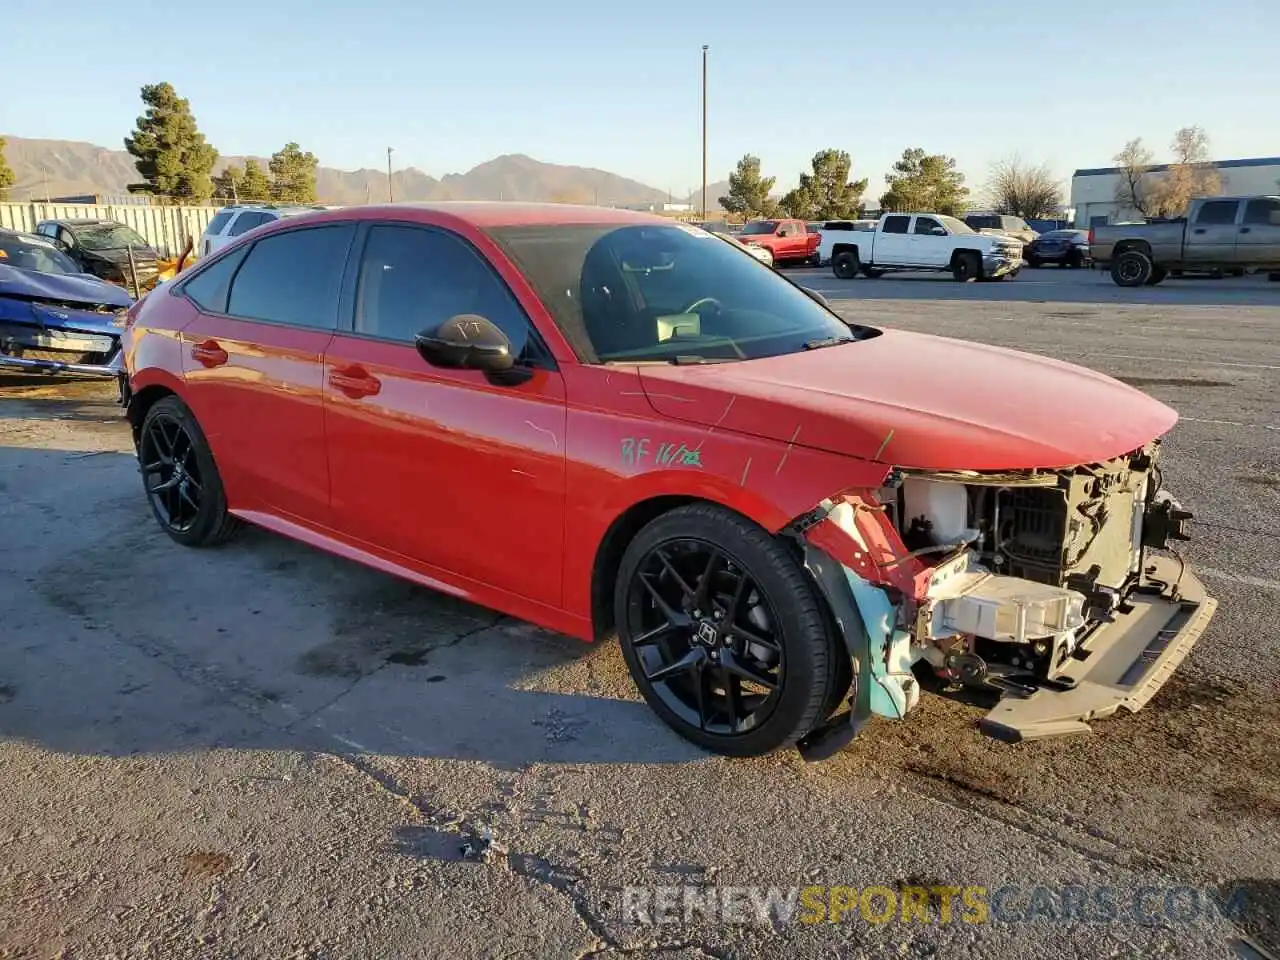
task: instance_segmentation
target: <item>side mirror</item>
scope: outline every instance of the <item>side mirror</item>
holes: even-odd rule
[[[936,236],[946,236],[947,232],[944,227],[936,226],[931,228],[930,233]]]
[[[484,317],[472,314],[462,314],[450,318],[433,331],[424,330],[415,337],[415,348],[427,363],[443,368],[480,370],[490,373],[500,373],[511,370],[516,364],[509,339],[496,324]]]

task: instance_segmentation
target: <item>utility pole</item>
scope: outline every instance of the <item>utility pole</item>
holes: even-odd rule
[[[394,195],[392,181],[392,159],[393,147],[387,147],[387,162],[388,184],[388,190],[389,202],[394,202]]]
[[[707,187],[707,55],[709,47],[706,43],[701,46],[702,54],[702,170],[701,193],[701,215],[705,223],[707,219],[707,199],[706,195]]]

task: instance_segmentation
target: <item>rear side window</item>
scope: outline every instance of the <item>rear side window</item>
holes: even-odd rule
[[[234,214],[234,211],[223,211],[214,216],[207,227],[206,232],[210,234],[219,234]]]
[[[319,329],[336,329],[338,298],[343,274],[355,227],[351,223],[300,229],[271,235],[254,243],[233,279],[226,313],[236,317],[274,322]]]
[[[1280,226],[1280,200],[1272,198],[1261,198],[1248,201],[1244,219],[1244,224],[1255,225],[1261,225]]]
[[[243,257],[243,249],[215,261],[183,282],[178,291],[191,299],[203,312],[221,314],[226,312],[227,293],[230,281]]]
[[[242,212],[232,225],[228,233],[229,237],[239,236],[264,223],[269,219],[266,214],[259,212]]]
[[[371,228],[363,254],[356,299],[355,332],[411,343],[423,330],[433,330],[452,317],[463,314],[477,314],[490,320],[507,334],[514,354],[521,355],[529,339],[530,323],[514,297],[485,261],[459,238],[444,231],[401,225],[378,225]]]
[[[1238,201],[1211,201],[1203,204],[1200,209],[1195,223],[1213,225],[1225,225],[1234,223],[1238,206]]]
[[[908,226],[911,218],[907,216],[889,216],[884,220],[881,231],[883,233],[906,234],[908,231]]]

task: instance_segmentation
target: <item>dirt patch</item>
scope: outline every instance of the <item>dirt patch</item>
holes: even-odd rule
[[[184,873],[190,876],[205,879],[223,875],[231,870],[234,866],[234,860],[229,854],[207,851],[196,851],[184,855],[182,859]]]
[[[1247,687],[1221,679],[1176,675],[1143,710],[1092,723],[1093,734],[1008,745],[982,736],[975,727],[986,710],[935,695],[926,697],[904,723],[877,722],[832,763],[833,774],[845,769],[855,776],[897,770],[928,782],[969,804],[993,801],[1079,825],[1103,837],[1124,830],[1125,821],[1146,823],[1141,843],[1163,857],[1180,855],[1195,861],[1210,841],[1205,836],[1239,828],[1242,820],[1265,823],[1280,817],[1280,704],[1272,690]]]
[[[1137,387],[1148,386],[1171,386],[1195,388],[1224,387],[1232,386],[1231,382],[1202,379],[1182,378],[1168,378],[1131,376],[1121,376],[1116,378],[1129,385]]]

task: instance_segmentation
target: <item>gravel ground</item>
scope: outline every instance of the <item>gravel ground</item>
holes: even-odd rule
[[[1198,515],[1188,556],[1222,604],[1210,629],[1172,683],[1141,713],[1096,724],[1094,736],[1008,747],[977,735],[978,707],[930,696],[906,723],[878,722],[833,761],[808,766],[791,753],[745,763],[706,756],[675,737],[637,700],[615,645],[595,649],[255,531],[216,551],[175,547],[151,523],[119,414],[102,386],[10,382],[0,389],[0,611],[0,957],[167,958],[526,957],[1257,957],[1280,952],[1280,653],[1274,625],[1280,612],[1280,286],[1253,279],[1185,282],[1120,292],[1102,274],[1044,269],[1001,284],[959,285],[931,277],[837,282],[828,271],[793,271],[852,319],[1010,345],[1088,364],[1148,390],[1182,412],[1167,450],[1167,482]],[[839,923],[759,922],[748,898],[756,888],[986,887],[987,923],[948,909],[937,891],[921,920],[870,922],[855,909]],[[675,909],[670,923],[645,924],[624,907],[654,907],[657,886],[739,898],[740,912]],[[1235,896],[1238,909],[1222,917],[1207,898]]]

